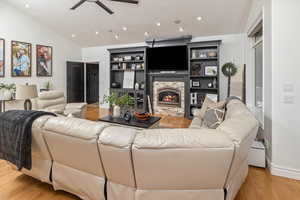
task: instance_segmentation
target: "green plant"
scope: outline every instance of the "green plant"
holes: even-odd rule
[[[231,77],[235,75],[237,72],[237,68],[235,64],[231,62],[227,62],[229,63],[225,63],[222,67],[222,72],[227,78],[228,76],[228,84],[227,97],[230,97],[231,85]]]
[[[50,81],[46,81],[48,82],[45,82],[45,89],[50,90],[52,86],[52,83]]]
[[[16,89],[16,85],[14,84],[8,84],[0,83],[0,90],[4,89],[13,91],[14,93]]]
[[[118,98],[117,94],[113,92],[113,93],[110,94],[112,95],[104,95],[103,99],[103,103],[108,103],[110,107],[114,105],[118,105],[116,103]]]
[[[122,96],[118,98],[117,97],[116,105],[120,106],[122,108],[129,108],[134,106],[134,98],[127,94],[126,94]]]

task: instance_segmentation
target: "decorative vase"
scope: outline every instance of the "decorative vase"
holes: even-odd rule
[[[114,106],[113,109],[113,117],[115,118],[119,118],[121,115],[121,111],[120,106]]]

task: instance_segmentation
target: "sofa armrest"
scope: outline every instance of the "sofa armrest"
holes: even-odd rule
[[[83,109],[87,104],[88,103],[68,103],[65,108],[66,110],[79,109]]]

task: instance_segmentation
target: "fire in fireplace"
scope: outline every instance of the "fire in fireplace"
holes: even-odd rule
[[[158,103],[159,105],[170,106],[181,107],[181,95],[179,90],[171,88],[163,88],[158,90]]]

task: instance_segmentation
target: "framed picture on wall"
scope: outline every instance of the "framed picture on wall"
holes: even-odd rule
[[[48,77],[52,76],[53,58],[53,48],[50,46],[41,45],[37,45],[36,48],[36,56],[37,76],[42,77]]]
[[[16,41],[12,41],[11,44],[11,69],[12,77],[29,77],[31,76],[32,62],[32,45],[29,43]]]
[[[0,38],[0,77],[4,77],[5,75],[5,40]]]

